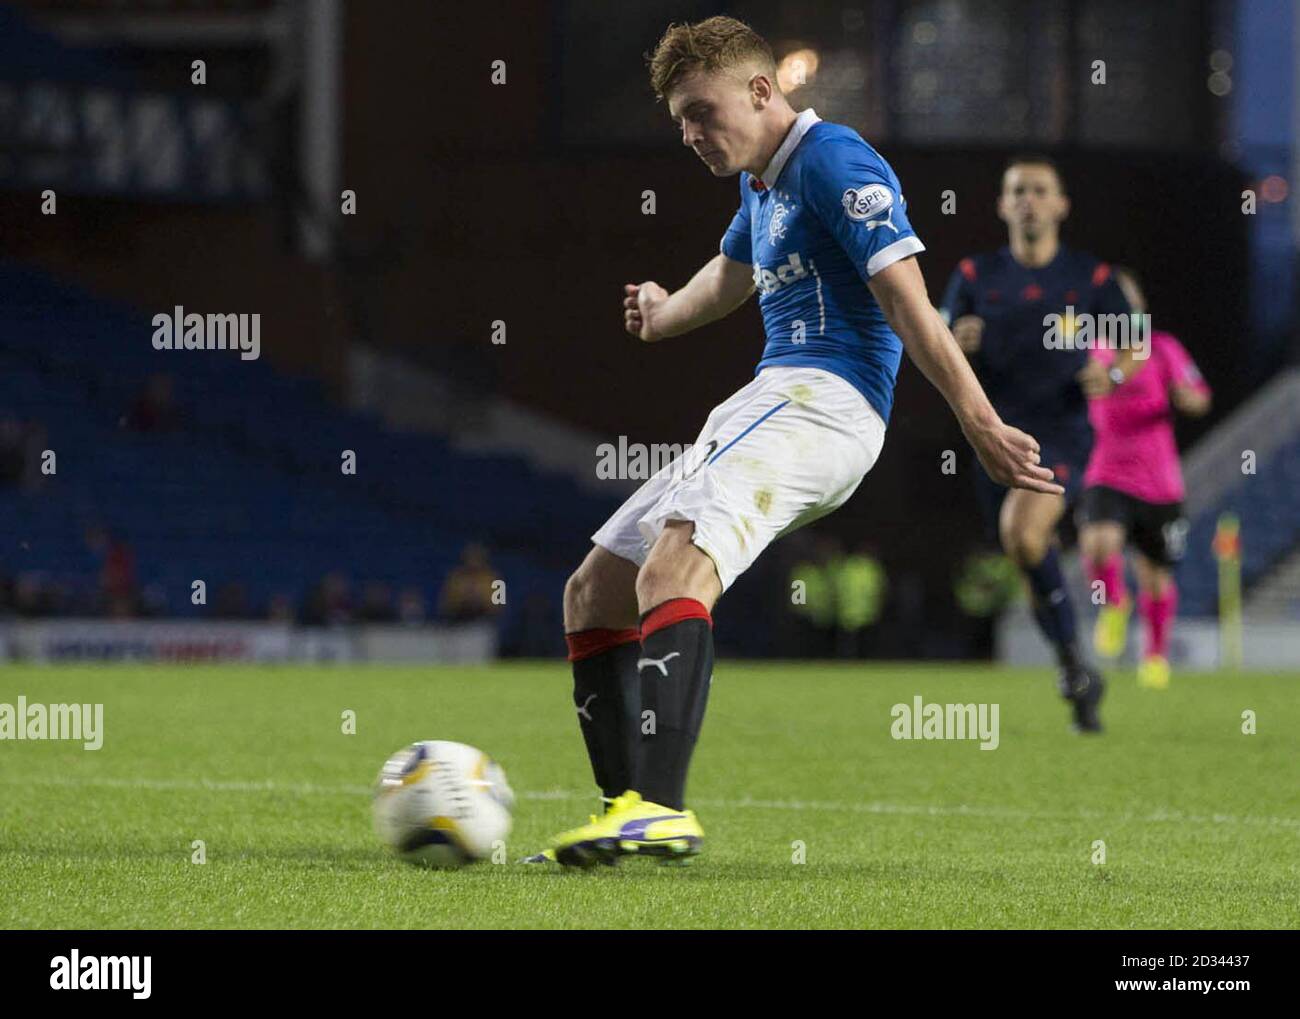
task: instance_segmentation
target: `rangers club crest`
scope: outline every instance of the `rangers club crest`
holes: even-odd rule
[[[789,210],[786,206],[778,202],[775,206],[769,226],[769,243],[775,245],[776,241],[785,237],[786,233],[785,219]]]

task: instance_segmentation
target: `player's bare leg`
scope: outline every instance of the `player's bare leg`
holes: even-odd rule
[[[1080,532],[1080,549],[1085,558],[1098,562],[1123,553],[1125,542],[1125,529],[1121,523],[1110,521],[1103,521],[1085,525]]]
[[[638,622],[636,585],[639,568],[634,562],[615,555],[599,545],[593,546],[578,569],[571,575],[565,585],[563,603],[565,632],[572,633],[597,628],[620,629],[635,628]]]
[[[1116,521],[1098,521],[1084,526],[1080,533],[1080,547],[1090,583],[1101,585],[1102,597],[1094,631],[1094,649],[1101,657],[1112,659],[1122,654],[1126,643],[1128,621],[1132,606],[1125,584],[1123,552],[1126,538],[1124,526]]]
[[[1078,650],[1073,609],[1061,570],[1055,537],[1056,527],[1066,508],[1064,496],[1015,489],[1008,492],[1001,509],[999,528],[1003,548],[1024,573],[1029,583],[1035,618],[1042,633],[1055,650],[1060,668],[1059,688],[1063,696],[1073,704],[1075,728],[1085,732],[1101,731],[1096,708],[1104,688],[1101,676],[1083,660]]]
[[[1016,489],[1009,491],[1002,505],[999,522],[999,532],[1004,551],[1018,566],[1027,571],[1038,565],[1046,556],[1054,544],[1056,527],[1065,511],[1065,500],[1062,496]]]
[[[644,566],[636,576],[635,589],[638,611],[642,614],[673,598],[689,598],[698,601],[710,612],[721,593],[721,585],[713,560],[692,542],[694,523],[687,521],[669,521],[653,547]]]
[[[1170,632],[1177,610],[1178,591],[1172,571],[1139,553],[1135,560],[1135,569],[1138,581],[1138,608],[1145,625],[1146,637],[1145,648],[1138,672],[1139,685],[1154,689],[1163,689],[1168,686],[1170,675],[1168,659],[1168,645]]]

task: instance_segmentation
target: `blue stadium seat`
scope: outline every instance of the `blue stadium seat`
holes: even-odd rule
[[[350,412],[330,403],[317,380],[278,373],[267,363],[199,356],[170,361],[151,348],[148,315],[92,295],[27,266],[0,262],[0,297],[7,311],[0,323],[0,414],[40,422],[57,457],[58,472],[34,493],[0,490],[0,529],[13,538],[0,558],[0,572],[44,571],[89,594],[98,583],[98,562],[84,541],[88,524],[105,524],[133,546],[140,583],[162,588],[168,612],[197,617],[209,610],[221,584],[239,580],[258,607],[281,591],[301,600],[324,573],[341,568],[358,587],[370,578],[420,589],[431,609],[443,579],[468,541],[484,541],[511,592],[502,626],[513,626],[528,595],[536,590],[557,599],[566,572],[549,565],[559,558],[575,562],[587,550],[585,537],[618,503],[584,493],[571,479],[537,473],[519,456],[460,455],[438,436],[384,430],[375,416]],[[139,434],[124,427],[125,416],[150,374],[172,372],[184,423],[176,432]],[[208,608],[191,605],[188,584],[198,576],[208,581]],[[357,451],[358,474],[342,475],[340,452]]]

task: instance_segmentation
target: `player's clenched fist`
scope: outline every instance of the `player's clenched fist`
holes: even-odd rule
[[[654,319],[655,311],[668,297],[667,291],[655,282],[649,280],[639,285],[625,284],[623,305],[626,331],[644,341],[655,341],[663,338],[662,333],[656,331]]]
[[[1053,471],[1040,465],[1040,448],[1038,442],[1030,435],[998,420],[993,426],[968,431],[967,437],[990,478],[998,484],[1051,494],[1064,494],[1064,488],[1053,481]]]
[[[958,318],[952,323],[951,331],[960,348],[964,353],[971,354],[976,352],[980,347],[984,325],[984,320],[977,315],[966,315]]]

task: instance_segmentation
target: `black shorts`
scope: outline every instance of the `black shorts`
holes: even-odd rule
[[[1181,502],[1161,504],[1146,502],[1128,494],[1106,486],[1094,486],[1085,489],[1077,515],[1077,523],[1080,528],[1089,523],[1111,522],[1120,524],[1126,532],[1126,537],[1145,557],[1162,566],[1173,567],[1183,558],[1189,526]]]

